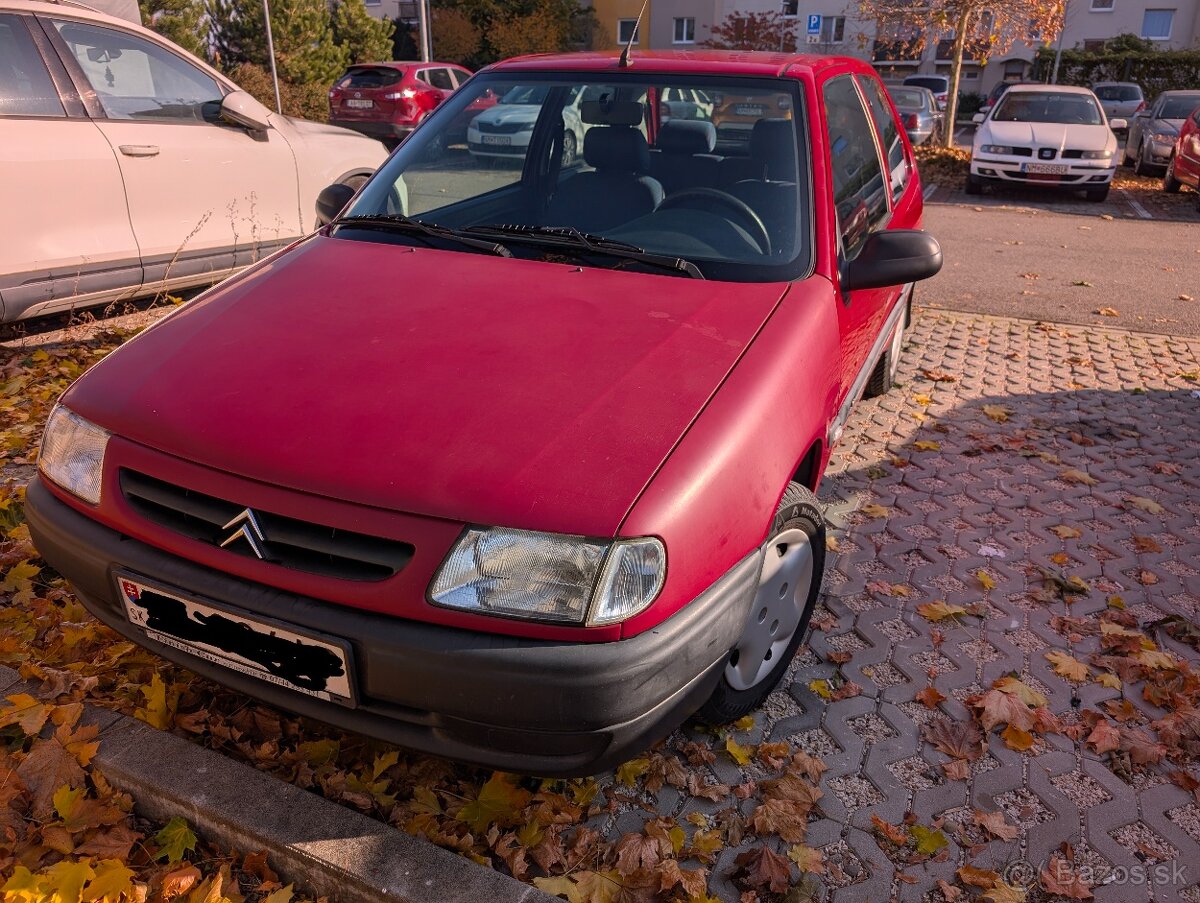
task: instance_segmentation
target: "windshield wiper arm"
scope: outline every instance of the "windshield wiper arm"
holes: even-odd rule
[[[614,239],[583,232],[573,227],[562,227],[508,224],[488,224],[469,227],[464,232],[483,235],[500,235],[552,247],[575,249],[586,252],[629,260],[673,270],[695,278],[705,278],[699,268],[693,263],[683,258],[648,253],[641,247]]]
[[[503,257],[513,257],[512,252],[501,243],[472,237],[454,229],[429,223],[399,214],[370,214],[337,217],[328,225],[367,228],[375,228],[401,232],[407,232],[454,242],[470,248]]]

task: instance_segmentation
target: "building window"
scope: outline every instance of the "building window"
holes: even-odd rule
[[[1144,14],[1141,37],[1153,40],[1168,40],[1170,36],[1175,9],[1147,9]]]
[[[1096,39],[1094,40],[1084,40],[1083,45],[1083,50],[1086,52],[1103,52],[1105,49],[1106,41],[1102,39]]]
[[[1115,0],[1091,0],[1090,10],[1094,12],[1113,12],[1115,7]]]
[[[794,17],[798,16],[798,0],[785,0],[782,4],[782,14],[787,17]]]
[[[966,71],[962,73],[965,80],[974,80],[978,78],[978,71]]]
[[[838,44],[843,43],[844,39],[845,23],[845,17],[822,16],[821,21],[821,30],[820,35],[821,43],[828,44]]]
[[[1020,60],[1009,60],[1004,63],[1003,78],[1004,81],[1019,81],[1025,77],[1025,62]]]
[[[618,19],[618,43],[622,45],[626,45],[630,43],[640,44],[640,29],[638,26],[637,19]]]
[[[695,18],[689,17],[684,18],[674,18],[674,24],[673,43],[680,44],[689,44],[695,42]]]

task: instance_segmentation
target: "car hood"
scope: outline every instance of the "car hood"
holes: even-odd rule
[[[514,104],[496,104],[479,114],[475,121],[488,123],[494,125],[501,125],[507,123],[535,123],[541,109],[540,105]]]
[[[315,236],[208,292],[137,337],[88,372],[63,399],[72,409],[118,435],[195,463],[263,482],[376,507],[478,523],[603,536],[613,536],[629,508],[776,306],[784,285],[724,283]]]
[[[1150,119],[1147,124],[1146,129],[1149,134],[1168,134],[1174,136],[1178,135],[1185,120],[1181,119]]]
[[[987,123],[975,140],[977,146],[985,143],[1003,145],[1022,146],[1088,149],[1104,150],[1111,140],[1115,145],[1115,140],[1110,129],[1104,125],[1094,125],[1050,123],[1007,122],[994,120]]]

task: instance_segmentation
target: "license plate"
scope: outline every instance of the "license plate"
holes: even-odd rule
[[[481,143],[489,145],[498,145],[507,146],[511,145],[512,138],[508,136],[486,135],[481,135]]]
[[[248,617],[146,583],[133,575],[117,574],[116,581],[130,622],[141,629],[153,640],[230,669],[310,696],[347,705],[354,705],[348,645],[334,640],[298,633],[280,624]]]
[[[344,102],[346,107],[360,109],[369,109],[373,107],[373,101],[369,99],[348,99]]]
[[[1064,175],[1068,173],[1068,166],[1064,164],[1030,163],[1023,164],[1023,171],[1029,173]]]
[[[765,106],[758,104],[735,104],[734,111],[737,115],[752,116],[762,116],[766,111]]]

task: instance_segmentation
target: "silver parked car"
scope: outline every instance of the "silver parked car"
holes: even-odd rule
[[[936,142],[941,135],[944,127],[945,114],[939,107],[934,94],[927,88],[912,86],[892,86],[888,89],[912,145],[916,146],[927,142]]]
[[[1200,107],[1200,90],[1177,90],[1160,93],[1147,108],[1139,112],[1131,119],[1124,151],[1124,162],[1128,165],[1132,164],[1139,175],[1161,174],[1168,164],[1177,137],[1184,122],[1193,111]]]
[[[1094,85],[1093,90],[1100,102],[1105,114],[1110,120],[1116,118],[1130,119],[1145,106],[1145,98],[1140,86],[1131,82],[1102,82]]]

